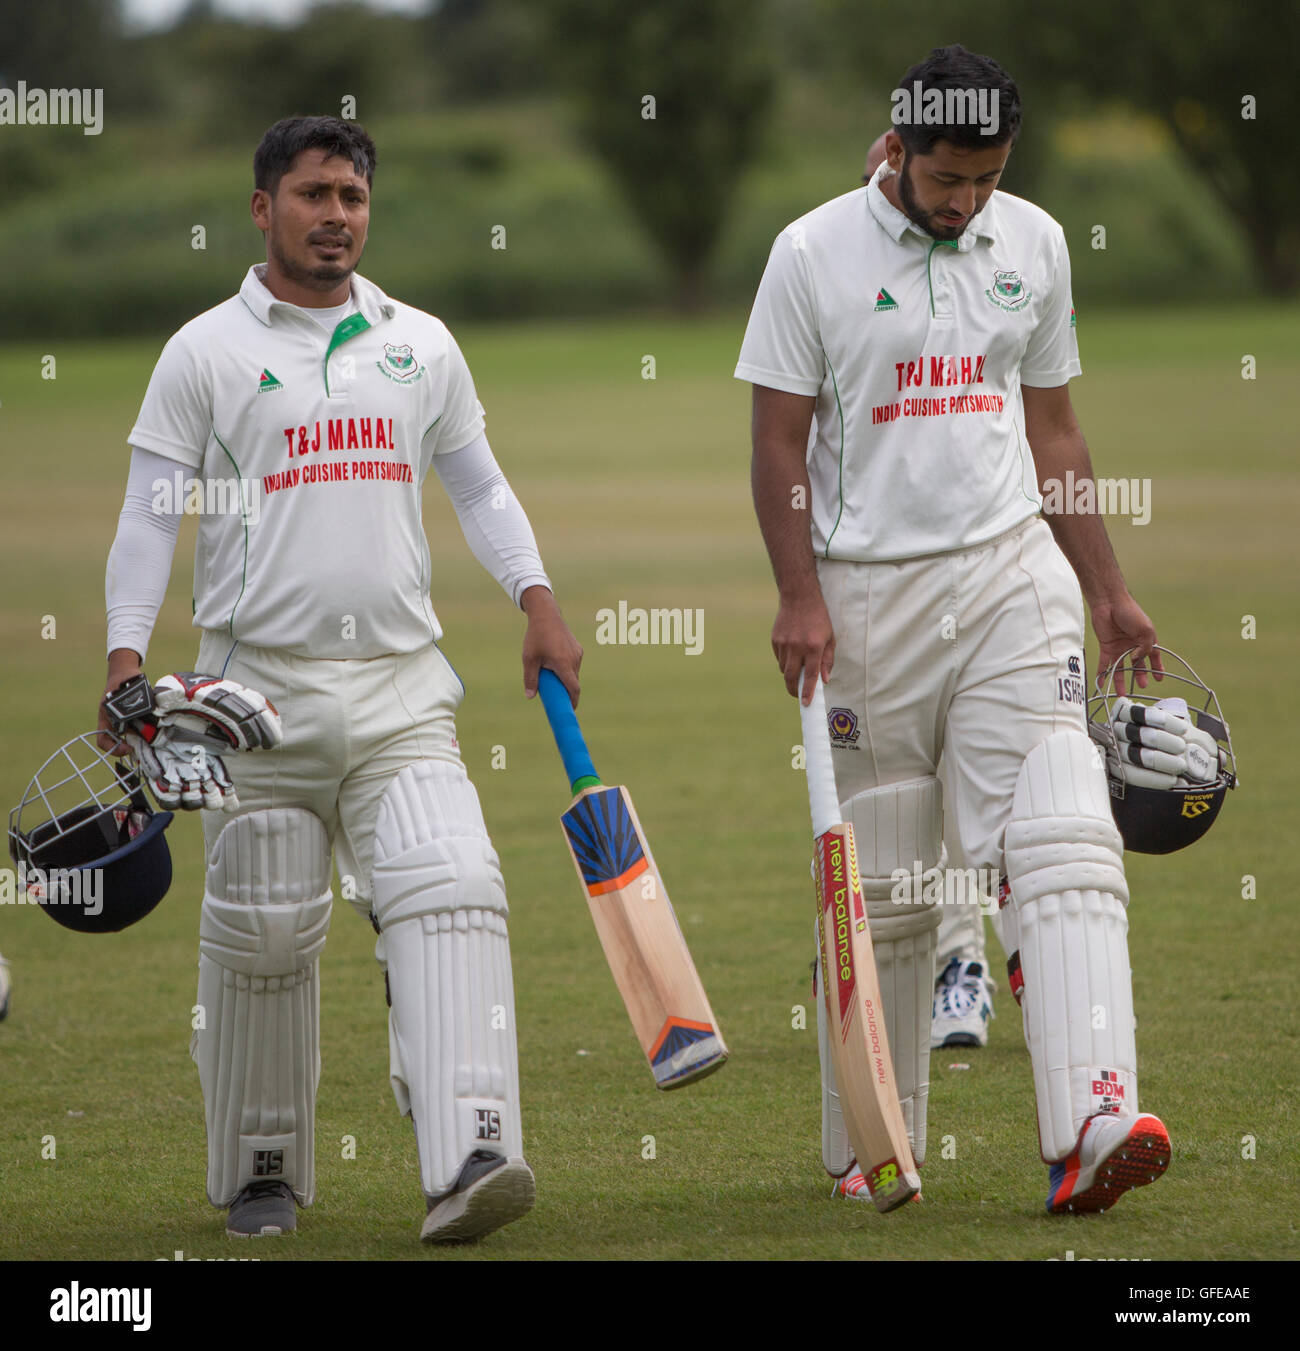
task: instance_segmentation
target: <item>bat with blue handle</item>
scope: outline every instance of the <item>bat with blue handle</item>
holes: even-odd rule
[[[704,1077],[721,1067],[729,1055],[626,788],[601,784],[587,748],[567,691],[553,671],[540,670],[539,692],[575,798],[560,821],[609,965],[658,1088],[669,1091]]]

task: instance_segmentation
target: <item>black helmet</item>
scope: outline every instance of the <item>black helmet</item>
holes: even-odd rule
[[[1165,672],[1157,697],[1149,687],[1139,695],[1133,679],[1132,648],[1118,660],[1088,702],[1088,733],[1103,751],[1114,819],[1128,851],[1165,855],[1188,846],[1206,833],[1217,818],[1228,790],[1237,784],[1236,764],[1228,728],[1216,696],[1183,659],[1167,648],[1155,647],[1164,657]],[[1210,767],[1204,779],[1144,769],[1135,735],[1124,738],[1116,727],[1140,728],[1146,720],[1146,710],[1163,705],[1170,695],[1187,706],[1176,711],[1213,742],[1213,758],[1201,757]],[[1119,696],[1115,689],[1116,676],[1122,673],[1128,696]],[[1207,750],[1211,744],[1202,736],[1198,740]],[[1181,669],[1170,670],[1170,659]],[[1134,711],[1123,711],[1123,705],[1132,705]]]
[[[97,731],[76,737],[50,756],[30,781],[20,803],[9,813],[9,852],[19,871],[19,891],[66,928],[93,933],[116,932],[138,921],[154,909],[169,889],[173,869],[164,833],[173,818],[170,812],[155,812],[146,799],[133,761],[111,760],[97,748]]]

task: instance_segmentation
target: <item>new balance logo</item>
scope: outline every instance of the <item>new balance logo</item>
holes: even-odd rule
[[[898,310],[899,306],[886,289],[882,287],[878,292],[876,297],[874,309],[875,312]]]

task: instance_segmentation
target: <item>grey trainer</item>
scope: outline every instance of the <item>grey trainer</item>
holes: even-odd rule
[[[522,1216],[532,1207],[535,1197],[535,1180],[530,1168],[522,1158],[510,1158],[477,1149],[468,1156],[451,1187],[437,1196],[426,1197],[428,1212],[421,1230],[421,1240],[428,1242],[462,1242],[480,1237]]]
[[[281,1235],[296,1230],[296,1204],[291,1189],[283,1181],[254,1182],[243,1189],[229,1208],[226,1230],[228,1236],[243,1238]]]

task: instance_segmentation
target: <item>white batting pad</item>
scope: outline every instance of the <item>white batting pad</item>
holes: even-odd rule
[[[1083,732],[1062,730],[1031,750],[1021,769],[1005,839],[1005,857],[1018,933],[1023,991],[1021,1007],[1034,1076],[1041,1150],[1047,1163],[1063,1160],[1073,1149],[1085,1120],[1100,1112],[1130,1115],[1137,1113],[1136,1055],[1126,909],[1128,898],[1120,837],[1112,819],[1106,778],[1100,758]]]
[[[931,777],[889,785],[858,794],[846,804],[846,817],[853,829],[899,1099],[916,1163],[924,1163],[931,1019],[935,977],[936,931],[941,918],[939,906],[922,898],[942,895],[940,875],[943,864],[941,792],[938,779]]]
[[[318,960],[328,932],[331,904],[329,842],[320,819],[300,809],[270,809],[235,817],[220,833],[209,860],[201,914],[198,1001],[204,1022],[195,1032],[190,1052],[198,1066],[205,1103],[208,1141],[208,1196],[214,1205],[227,1207],[250,1182],[279,1179],[290,1186],[301,1204],[310,1205],[314,1194],[314,1116],[320,1074]]]
[[[373,874],[374,913],[381,933],[375,954],[386,965],[390,994],[390,1074],[399,1109],[414,1118],[424,1192],[431,1199],[450,1189],[469,1154],[480,1149],[522,1160],[514,997],[506,919],[508,911],[497,855],[491,847],[476,792],[461,765],[422,760],[398,773],[381,800],[376,826]]]

